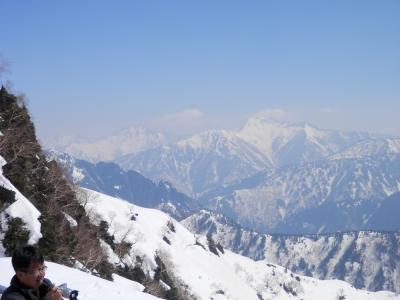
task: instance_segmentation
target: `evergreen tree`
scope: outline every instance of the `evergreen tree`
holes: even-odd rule
[[[24,226],[24,222],[19,218],[10,218],[7,222],[7,226],[8,228],[4,236],[3,245],[5,249],[5,256],[11,256],[13,252],[16,248],[26,244],[29,239],[29,232]]]
[[[38,241],[39,246],[46,259],[65,264],[72,265],[74,259],[78,260],[91,270],[97,269],[106,277],[111,276],[110,268],[99,242],[98,238],[100,234],[95,226],[91,225],[83,207],[79,203],[74,187],[67,179],[59,165],[54,161],[47,161],[41,147],[36,138],[35,129],[23,100],[9,93],[3,86],[0,90],[0,141],[0,155],[8,162],[3,168],[3,174],[24,196],[28,198],[41,214],[40,218],[42,238]],[[9,253],[20,244],[27,242],[22,220],[12,219],[9,228],[8,239],[13,231],[13,238],[9,241],[4,239],[3,244],[7,244],[6,248]],[[1,202],[10,201],[12,195],[0,189],[0,195],[4,194],[6,199]],[[76,220],[78,225],[73,227],[67,219],[66,215]]]

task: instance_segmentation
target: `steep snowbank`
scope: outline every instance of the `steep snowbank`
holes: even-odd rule
[[[16,201],[11,204],[4,212],[10,216],[14,218],[18,217],[22,219],[30,233],[29,239],[28,243],[32,244],[36,243],[41,237],[40,229],[41,225],[38,220],[40,213],[32,204],[29,200],[20,193],[11,183],[8,179],[3,176],[2,168],[6,163],[3,157],[0,156],[0,186],[15,192],[15,197]],[[3,218],[6,216],[2,213],[0,217]]]

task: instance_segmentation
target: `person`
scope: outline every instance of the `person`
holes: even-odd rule
[[[11,284],[4,292],[0,300],[63,300],[60,289],[53,285],[50,280],[44,277],[47,268],[44,264],[44,259],[41,253],[36,247],[28,245],[15,250],[12,257],[12,264],[15,274],[11,280]]]

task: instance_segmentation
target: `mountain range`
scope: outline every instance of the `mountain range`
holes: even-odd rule
[[[252,175],[267,168],[274,168],[294,164],[300,164],[325,158],[342,151],[360,141],[371,138],[371,134],[363,132],[348,132],[320,129],[307,123],[294,123],[280,122],[258,117],[251,117],[240,130],[229,131],[223,130],[216,130],[200,133],[172,143],[162,133],[155,133],[142,128],[130,128],[118,134],[92,142],[69,142],[54,148],[60,151],[68,153],[77,158],[93,162],[111,160],[117,163],[125,170],[134,170],[155,181],[165,180],[171,183],[180,191],[192,197],[197,198],[218,187],[229,185]]]
[[[233,219],[243,226],[265,233],[281,233],[304,234],[369,229],[393,229],[386,224],[397,218],[392,210],[386,209],[388,216],[378,212],[392,205],[385,200],[393,194],[400,191],[400,138],[374,137],[368,133],[321,130],[306,123],[298,124],[281,123],[259,118],[251,118],[242,129],[236,132],[220,131],[205,132],[180,141],[136,153],[121,156],[115,160],[125,171],[121,171],[115,166],[101,164],[95,168],[81,162],[81,169],[87,168],[84,186],[109,194],[135,201],[130,192],[121,192],[131,189],[125,180],[119,180],[120,184],[116,184],[113,178],[130,171],[138,178],[137,172],[154,181],[161,183],[166,182],[175,190],[186,193],[191,198],[189,207],[196,207],[193,197],[198,200],[197,205],[223,214]],[[186,212],[176,213],[172,215],[179,219],[194,211],[187,207]],[[101,177],[101,187],[87,176]],[[152,204],[140,203],[148,207],[156,207],[154,196]],[[115,175],[107,177],[107,171]],[[172,211],[178,206],[172,205]],[[157,200],[162,206],[166,204]]]
[[[270,166],[269,162],[263,154],[257,148],[241,139],[234,134],[226,131],[209,131],[172,144],[163,146],[135,154],[130,154],[114,160],[125,169],[132,169],[136,170],[145,176],[154,180],[159,180],[163,179],[169,181],[179,190],[193,197],[198,196],[214,188],[231,184],[239,179],[243,179]]]
[[[180,222],[188,229],[199,234],[210,236],[216,243],[220,243],[223,247],[256,260],[262,260],[280,265],[294,272],[321,279],[340,279],[350,283],[357,288],[366,289],[374,291],[385,289],[400,293],[400,231],[370,231],[340,232],[328,234],[311,235],[261,234],[249,229],[245,229],[224,215],[203,210]],[[396,201],[400,203],[400,196],[398,192]],[[397,221],[399,230],[400,221]]]
[[[294,124],[278,122],[257,118],[250,118],[244,127],[238,131],[211,131],[198,134],[183,140],[137,153],[130,154],[114,159],[123,169],[134,169],[150,179],[157,180],[164,179],[170,182],[179,190],[195,198],[200,197],[216,188],[226,186],[251,176],[262,170],[323,159],[347,148],[366,138],[370,138],[370,134],[358,132],[344,132],[318,129],[307,124]]]
[[[177,290],[183,299],[299,299],[321,299],[321,294],[326,299],[364,299],[385,299],[389,297],[398,298],[395,294],[379,292],[375,293],[357,290],[350,285],[341,281],[322,281],[299,275],[275,264],[263,261],[254,261],[224,249],[210,237],[194,235],[177,222],[166,215],[156,210],[142,208],[117,199],[88,190],[84,190],[83,200],[85,204],[85,208],[93,224],[98,224],[103,221],[109,225],[108,233],[114,237],[116,242],[126,241],[132,245],[130,251],[122,259],[116,255],[108,244],[110,259],[116,263],[124,263],[128,265],[139,260],[143,269],[150,271],[158,267],[163,270],[162,279],[169,287]]]
[[[77,159],[67,154],[54,151],[47,151],[47,155],[48,159],[55,159],[62,165],[71,181],[77,184],[81,187],[86,188],[119,198],[144,207],[160,209],[178,220],[185,218],[199,210],[199,206],[197,201],[178,191],[166,181],[153,182],[140,174],[132,170],[126,171],[122,170],[117,164],[110,162],[101,162],[93,163],[83,160]]]
[[[102,235],[98,237],[105,252],[109,263],[130,279],[142,281],[152,279],[157,285],[149,286],[148,280],[144,292],[161,293],[168,299],[212,299],[227,300],[252,299],[256,300],[265,299],[302,299],[319,300],[322,293],[327,299],[374,300],[400,299],[398,295],[384,291],[374,293],[355,289],[349,284],[338,280],[323,281],[297,274],[277,265],[261,261],[257,262],[224,249],[209,237],[194,235],[169,216],[157,210],[139,207],[128,202],[86,189],[80,189],[77,193],[78,199],[92,225],[102,228]],[[18,218],[24,222],[24,229],[32,238],[32,244],[42,237],[40,212],[19,192],[0,170],[0,181],[2,189],[12,191],[17,196],[14,202],[1,212],[2,218]],[[79,285],[80,292],[89,298],[93,297],[94,290],[89,286]],[[105,282],[105,287],[97,285],[97,293],[104,288],[104,292],[114,296],[115,291],[110,290],[111,285]],[[70,275],[92,281],[89,277],[66,270],[64,279],[68,280]],[[78,227],[78,222],[71,215],[66,215],[70,228]],[[2,220],[0,239],[2,244],[6,242],[6,236],[3,231],[8,231]],[[134,283],[128,283],[113,273],[111,279],[132,287]],[[85,271],[85,265],[77,260],[75,266]],[[136,296],[145,299],[153,298],[138,294]],[[6,161],[0,157],[4,167]],[[52,268],[62,269],[52,264]],[[123,293],[127,293],[125,287]]]
[[[269,160],[273,167],[279,167],[287,165],[298,164],[322,159],[339,152],[351,146],[360,141],[371,137],[370,133],[362,132],[346,132],[342,131],[321,129],[307,123],[290,123],[273,121],[267,118],[251,117],[247,122],[242,129],[236,133],[240,138],[257,147]]]
[[[2,88],[0,92],[0,163],[0,255],[8,255],[18,246],[25,243],[36,244],[48,260],[72,266],[110,280],[117,274],[142,283],[145,291],[163,298],[180,299],[320,299],[322,294],[327,299],[398,299],[398,295],[388,292],[373,293],[359,290],[341,281],[322,281],[299,275],[269,262],[252,260],[226,250],[210,236],[201,236],[191,233],[170,216],[153,208],[143,208],[128,202],[90,190],[75,187],[68,182],[57,161],[44,154],[36,139],[34,126],[30,119],[27,108],[21,101]],[[101,163],[89,164],[84,168],[71,167],[70,178],[82,181],[86,178],[88,184],[113,192],[120,190],[122,182],[131,185],[130,178],[137,178],[146,185],[146,181],[135,172],[124,174],[117,165]],[[218,191],[246,185],[254,186],[255,180],[262,185],[266,174],[272,174],[279,169],[292,167],[288,166],[270,167],[254,177],[247,177],[231,186],[218,187]],[[396,193],[380,206],[382,215],[397,207]],[[141,200],[146,203],[155,200],[152,204],[174,202],[157,196]],[[388,256],[388,263],[395,262],[391,257],[394,244],[386,243],[383,248]],[[387,166],[396,161],[396,153],[387,153],[384,159],[388,160]],[[74,166],[77,162],[65,157],[66,165]],[[381,216],[370,215],[369,220],[382,221]],[[398,180],[396,173],[391,177],[385,173],[384,179]],[[162,183],[164,189],[169,190],[173,188],[170,183]],[[147,182],[147,187],[157,189],[158,185]],[[302,162],[299,166],[311,164]],[[129,188],[123,191],[129,195]],[[138,193],[140,198],[145,195]],[[187,198],[181,201],[191,201]]]
[[[272,170],[268,170],[229,187],[214,192],[200,199],[203,206],[226,215],[246,227],[252,228],[260,232],[295,233],[316,233],[368,229],[374,229],[370,220],[375,215],[375,220],[381,205],[385,206],[385,199],[395,193],[400,191],[400,153],[382,153],[378,156],[367,156],[355,158],[339,158],[316,161],[300,165],[286,166]],[[386,221],[397,218],[393,211],[385,217]]]
[[[105,161],[109,161],[123,155],[135,153],[156,147],[166,143],[166,138],[163,134],[154,132],[140,127],[131,127],[121,131],[114,135],[112,135],[93,141],[86,141],[70,137],[64,137],[55,142],[52,148],[56,149],[59,151],[68,153],[76,158],[83,159],[92,162]]]

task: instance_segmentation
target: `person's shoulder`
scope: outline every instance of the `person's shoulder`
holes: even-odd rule
[[[8,287],[4,292],[1,297],[0,300],[25,300],[25,298],[21,292],[17,290],[16,290],[12,287]]]

